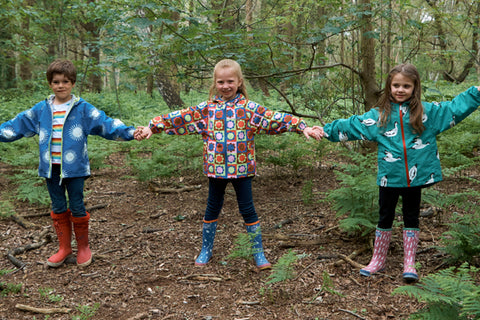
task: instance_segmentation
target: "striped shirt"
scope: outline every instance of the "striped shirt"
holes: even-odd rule
[[[52,135],[51,151],[51,155],[52,163],[57,164],[61,164],[62,138],[63,127],[65,120],[65,116],[67,111],[69,107],[72,102],[72,99],[68,102],[60,105],[52,105],[53,109],[53,120],[52,124],[53,128]]]

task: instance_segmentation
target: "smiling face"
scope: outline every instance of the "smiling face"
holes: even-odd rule
[[[75,84],[69,79],[65,75],[56,73],[53,76],[52,80],[49,85],[55,95],[54,103],[55,105],[62,104],[68,102],[71,98],[71,93],[73,88]]]
[[[217,70],[215,74],[215,85],[217,92],[222,98],[223,100],[227,101],[232,99],[236,96],[238,89],[242,84],[243,80],[239,78],[235,71],[232,67],[225,67]]]
[[[412,97],[415,86],[414,81],[401,73],[397,73],[392,77],[391,86],[391,96],[394,102],[399,103],[399,104],[409,100]]]

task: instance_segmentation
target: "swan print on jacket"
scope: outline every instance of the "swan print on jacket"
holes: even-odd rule
[[[425,129],[420,135],[412,130],[410,124],[410,111],[408,102],[400,104],[392,103],[391,112],[388,123],[384,127],[379,127],[379,114],[378,109],[374,108],[361,115],[355,115],[347,119],[339,119],[324,125],[325,139],[336,142],[346,139],[350,141],[364,139],[376,142],[378,146],[377,159],[378,163],[377,184],[386,187],[408,187],[421,186],[438,182],[442,180],[441,168],[436,139],[437,135],[457,124],[477,109],[480,104],[480,92],[476,87],[472,87],[455,97],[452,101],[438,102],[433,103],[423,102],[424,113],[422,119]]]

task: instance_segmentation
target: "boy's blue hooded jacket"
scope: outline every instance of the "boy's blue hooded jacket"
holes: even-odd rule
[[[133,126],[127,126],[119,120],[108,117],[103,111],[99,110],[81,98],[72,95],[74,102],[71,107],[66,113],[62,136],[62,151],[61,178],[85,177],[90,175],[90,166],[87,149],[88,135],[97,135],[109,140],[129,141],[133,139],[133,133],[135,129]],[[41,101],[31,108],[20,113],[14,118],[0,125],[0,142],[11,142],[26,137],[39,136],[39,177],[51,178],[52,167],[51,158],[51,149],[53,112],[51,105],[54,96],[52,94],[48,99]]]
[[[400,105],[392,102],[391,114],[385,128],[379,126],[379,113],[378,109],[372,109],[362,115],[356,115],[346,119],[336,120],[324,126],[325,137],[330,141],[365,140],[375,141],[378,145],[378,153],[377,158],[378,164],[377,185],[387,187],[406,187],[425,186],[441,181],[442,177],[440,162],[436,140],[436,135],[454,126],[465,118],[480,106],[480,92],[475,86],[460,94],[451,101],[430,103],[423,102],[423,122],[425,129],[421,135],[414,133],[409,123],[410,111],[408,102]]]

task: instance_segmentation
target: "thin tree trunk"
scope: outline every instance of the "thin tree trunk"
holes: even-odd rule
[[[360,42],[361,50],[361,58],[362,68],[360,75],[362,86],[364,90],[365,106],[365,111],[367,111],[374,106],[378,98],[379,89],[376,83],[375,54],[375,46],[374,39],[371,34],[373,30],[371,15],[367,14],[364,14],[361,19],[361,38]],[[359,3],[362,7],[361,10],[371,12],[371,5],[370,0],[360,0]]]

